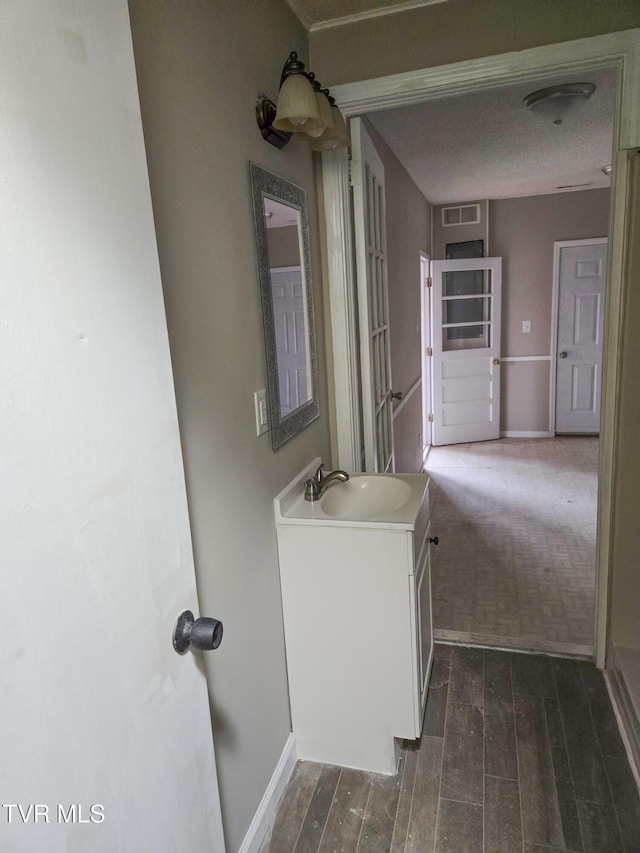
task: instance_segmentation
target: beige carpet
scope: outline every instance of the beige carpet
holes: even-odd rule
[[[514,647],[589,654],[593,646],[598,438],[560,437],[553,439],[510,439],[434,448],[429,453],[426,468],[431,477],[432,536],[438,535],[441,544],[432,549],[433,622],[439,638],[475,640]]]

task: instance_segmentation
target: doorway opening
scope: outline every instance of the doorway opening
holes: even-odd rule
[[[513,68],[507,57],[490,57],[491,72],[485,60],[476,61],[403,75],[397,75],[391,80],[370,81],[338,87],[337,95],[346,112],[353,115],[392,106],[412,104],[441,97],[443,92],[482,91],[514,80],[530,82],[549,78],[549,74],[582,71],[612,67],[622,81],[637,60],[623,33],[597,38],[589,43],[578,41],[519,53],[519,70],[514,78]],[[325,208],[328,224],[328,249],[332,258],[330,276],[334,285],[338,279],[342,286],[331,286],[331,318],[341,318],[344,332],[353,313],[349,256],[348,195],[344,178],[347,168],[346,158],[339,154],[328,154],[323,158],[323,177],[325,192]],[[627,161],[622,152],[616,160],[620,182],[614,182],[617,214],[613,221],[611,258],[608,268],[615,271],[609,282],[614,292],[610,302],[617,305],[623,286],[621,271],[622,243],[621,236],[625,223]],[[599,662],[603,662],[604,650],[609,525],[611,501],[610,484],[605,483],[600,498],[599,560],[598,647]],[[633,134],[627,119],[637,114],[638,107],[622,85],[614,129],[614,151],[633,146]],[[601,469],[609,467],[613,449],[612,430],[616,407],[616,396],[609,396],[604,407],[604,431],[600,464]],[[354,420],[349,418],[342,420],[338,405],[338,459],[345,467],[350,464],[348,443]],[[333,323],[334,364],[349,364],[349,341]],[[613,349],[619,336],[619,318],[614,316],[609,319],[609,352]],[[605,368],[615,384],[617,365],[605,357]],[[341,392],[339,379],[336,383],[337,400]],[[550,358],[548,353],[544,358],[548,371]]]

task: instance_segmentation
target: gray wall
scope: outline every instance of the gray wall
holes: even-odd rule
[[[431,207],[386,143],[367,121],[367,129],[382,160],[385,172],[385,189],[390,332],[391,350],[392,390],[406,394],[421,376],[421,340],[420,251],[431,253]],[[396,471],[414,473],[422,468],[422,431],[421,386],[394,416],[394,439]]]
[[[329,457],[329,442],[314,167],[309,148],[293,142],[281,152],[263,142],[253,116],[258,93],[276,97],[282,64],[294,48],[304,58],[307,51],[307,35],[283,0],[221,2],[217,0],[192,0],[188,3],[130,0],[130,11],[184,456],[201,612],[224,620],[226,637],[219,650],[203,657],[208,677],[227,850],[237,850],[268,784],[290,730],[277,555],[272,500],[275,494],[316,455]],[[265,362],[248,165],[250,160],[306,188],[308,194],[320,368],[320,418],[274,454],[269,435],[255,436],[253,391],[265,387]]]
[[[413,9],[356,23],[319,30],[310,34],[312,66],[322,83],[329,86],[425,68],[632,28],[640,26],[640,4],[635,0],[496,0],[451,0],[449,2]]]
[[[490,254],[503,257],[502,357],[549,355],[550,349],[553,267],[553,245],[555,241],[607,236],[609,221],[609,189],[597,189],[491,201],[489,205]],[[502,383],[501,430],[506,431],[546,431],[549,423],[549,364],[545,362],[515,362],[503,364]],[[531,321],[531,333],[522,333],[522,322],[525,318]]]

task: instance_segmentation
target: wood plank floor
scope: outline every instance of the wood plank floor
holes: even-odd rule
[[[404,744],[398,776],[389,777],[305,761],[298,762],[281,801],[270,839],[263,845],[262,853],[425,853],[475,853],[541,853],[558,850],[610,853],[640,851],[640,799],[624,750],[602,676],[592,664],[566,659],[436,644],[422,739]]]

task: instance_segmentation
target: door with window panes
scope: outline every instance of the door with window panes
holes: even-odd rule
[[[432,262],[432,329],[433,445],[442,445],[495,439],[499,437],[500,411],[500,370],[501,258],[474,258]]]
[[[357,287],[359,323],[364,445],[364,466],[367,471],[387,472],[394,471],[393,435],[387,279],[384,177],[383,165],[360,119],[351,119],[352,153],[352,178],[355,230]]]

